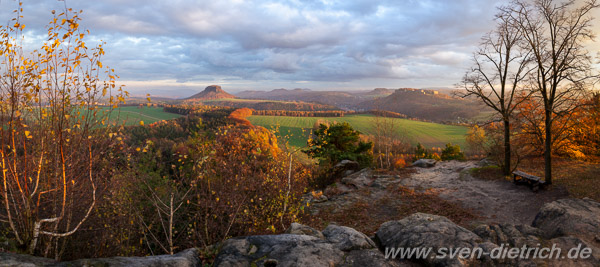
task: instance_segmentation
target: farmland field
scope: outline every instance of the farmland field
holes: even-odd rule
[[[121,123],[125,122],[125,125],[135,125],[142,121],[146,124],[150,124],[159,121],[163,120],[167,120],[176,118],[181,117],[181,115],[172,113],[165,112],[162,107],[150,107],[144,106],[140,108],[137,106],[126,106],[115,109],[111,114],[111,119],[117,119]]]
[[[278,129],[279,137],[289,135],[289,141],[292,146],[301,147],[305,146],[312,127],[318,120],[334,122],[348,122],[354,129],[366,134],[373,134],[373,121],[375,117],[371,115],[350,115],[343,117],[299,117],[277,116],[251,116],[247,118],[252,124],[262,126],[271,129]],[[457,144],[464,148],[465,143],[466,127],[424,122],[395,118],[394,125],[399,136],[403,137],[408,142],[414,145],[418,142],[422,143],[425,147],[442,147],[447,143]]]

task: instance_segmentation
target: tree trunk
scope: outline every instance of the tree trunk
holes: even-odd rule
[[[510,127],[509,120],[505,118],[504,123],[504,155],[504,175],[510,175],[511,171],[511,155],[510,134]]]
[[[552,115],[550,110],[545,110],[545,149],[544,153],[545,173],[545,181],[548,185],[552,183],[552,161],[551,163],[552,155],[552,126],[551,115]]]

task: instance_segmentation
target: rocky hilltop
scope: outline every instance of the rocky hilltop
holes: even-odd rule
[[[600,203],[589,199],[562,199],[544,205],[535,218],[532,224],[482,224],[471,230],[461,227],[445,217],[421,213],[416,213],[401,220],[391,221],[382,224],[375,234],[370,237],[352,228],[332,224],[321,231],[299,224],[292,224],[285,234],[241,237],[229,239],[223,243],[214,263],[215,266],[600,266]],[[119,257],[100,259],[84,259],[68,262],[57,262],[50,259],[10,253],[0,253],[0,266],[198,266],[202,266],[197,249],[189,249],[174,255],[168,255],[145,257]],[[491,256],[494,250],[528,247],[551,248],[553,245],[561,250],[561,257],[553,260],[509,258],[499,259]],[[386,248],[432,248],[433,254],[423,259],[394,259],[386,258]],[[461,248],[478,249],[484,252],[482,257],[448,258],[434,257],[439,248]],[[579,246],[580,250],[589,249],[591,255],[584,259],[568,259],[567,252]]]
[[[221,99],[234,98],[236,97],[226,92],[218,85],[210,85],[205,88],[202,92],[198,93],[187,98],[184,100],[202,100]]]
[[[224,244],[215,262],[215,266],[600,266],[600,203],[587,199],[562,199],[545,205],[537,215],[532,225],[524,224],[483,224],[470,231],[454,223],[445,217],[421,213],[416,213],[401,220],[387,222],[382,224],[374,236],[369,237],[351,228],[331,224],[321,232],[304,225],[294,224],[288,229],[286,234],[242,237],[228,239]],[[561,250],[561,255],[558,259],[508,258],[498,259],[492,252],[505,249],[528,247],[550,248],[554,245]],[[432,248],[432,255],[423,259],[402,260],[386,258],[386,248]],[[482,257],[448,258],[437,257],[436,251],[442,248],[464,248],[482,250]],[[588,248],[592,254],[585,259],[568,259],[567,253],[578,246],[582,249]]]

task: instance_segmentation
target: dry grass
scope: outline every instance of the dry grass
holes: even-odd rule
[[[553,161],[553,186],[562,186],[566,188],[570,196],[576,198],[582,198],[587,197],[600,202],[600,163],[596,162],[588,162],[570,159],[560,158],[555,158]],[[543,158],[530,158],[523,160],[519,167],[520,170],[542,177],[544,176],[544,165]]]

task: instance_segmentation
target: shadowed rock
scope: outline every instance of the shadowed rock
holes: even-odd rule
[[[537,214],[532,225],[540,229],[544,237],[549,239],[557,237],[570,235],[575,236],[592,241],[595,235],[600,235],[600,203],[590,199],[561,199],[544,205]]]

